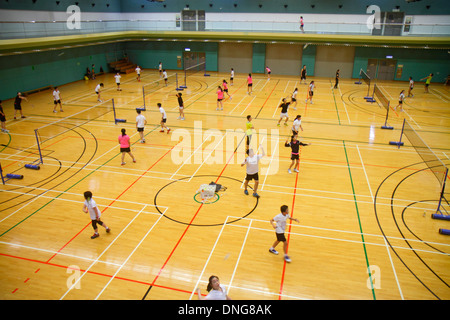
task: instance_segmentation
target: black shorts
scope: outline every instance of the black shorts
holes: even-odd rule
[[[299,160],[299,154],[292,154],[291,152],[291,160]]]
[[[161,122],[166,123],[167,118],[166,120],[166,118],[161,120],[163,121]]]
[[[56,105],[61,103],[61,100],[54,100],[54,104]]]
[[[144,127],[140,128],[139,126],[137,129],[138,132],[143,132],[144,131]]]
[[[15,103],[14,108],[16,110],[22,110],[21,105],[16,105]]]
[[[120,152],[131,152],[130,147],[126,147],[128,148],[120,148]]]
[[[0,115],[0,122],[5,122],[6,121],[6,117],[2,115]]]
[[[217,99],[218,102],[222,101],[224,99]]]
[[[254,173],[256,174],[247,174],[245,180],[249,181],[253,179],[256,181],[259,181],[259,177],[258,173]]]
[[[249,86],[247,87],[252,87],[252,83],[251,83],[247,85]]]
[[[301,80],[306,80],[306,76],[302,75],[301,78]]]
[[[272,72],[268,72],[269,76],[271,73]]]
[[[234,78],[232,77],[230,77],[230,79],[232,82]]]
[[[296,102],[297,101],[296,98],[291,98],[292,100],[292,102]]]
[[[277,241],[284,242],[286,242],[287,241],[285,237],[285,235],[283,232],[282,234],[276,233],[276,235]]]
[[[223,91],[228,93],[228,89],[224,89]]]
[[[403,101],[399,100],[399,104],[402,105]]]
[[[310,91],[309,94],[310,97],[312,97],[314,93],[312,92],[314,91]]]

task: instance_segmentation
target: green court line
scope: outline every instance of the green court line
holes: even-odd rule
[[[339,114],[339,112],[337,106],[336,100],[335,98],[334,89],[332,89],[333,97],[335,106],[338,119],[339,123],[340,126],[341,124]],[[330,83],[332,86],[331,80]]]
[[[375,291],[373,285],[372,276],[370,270],[370,266],[367,253],[364,237],[363,233],[362,228],[359,211],[357,202],[355,190],[353,181],[349,162],[346,148],[344,139],[342,140],[348,168],[353,195],[359,225],[363,246],[365,257],[367,268],[369,274],[372,290],[373,299],[376,300]]]
[[[71,189],[79,183],[84,180],[108,163],[118,156],[121,153],[117,153],[117,154],[95,169],[75,183],[48,202],[17,223],[7,230],[1,234],[0,233],[0,237],[4,236],[7,233],[31,217],[42,209],[44,208],[58,198],[66,192]],[[145,135],[146,136],[153,132],[155,130],[160,126],[158,125]],[[137,143],[137,141],[132,144],[133,145]]]

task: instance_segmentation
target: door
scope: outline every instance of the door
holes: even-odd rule
[[[183,56],[184,66],[184,70],[189,69],[191,69],[197,71],[201,70],[205,70],[205,65],[204,67],[205,59],[205,53],[203,52],[184,52]]]
[[[404,17],[405,13],[403,12],[386,12],[385,26],[383,34],[387,36],[400,36],[402,32]]]
[[[182,13],[182,30],[185,31],[196,31],[196,22],[197,24],[196,17],[196,11],[194,10],[183,10]]]
[[[377,75],[378,60],[376,59],[368,59],[368,63],[366,72],[370,79],[375,79]]]
[[[378,70],[377,79],[380,80],[394,80],[397,61],[392,59],[382,59],[378,61]]]

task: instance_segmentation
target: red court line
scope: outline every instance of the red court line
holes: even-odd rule
[[[286,265],[287,263],[284,259],[282,274],[281,282],[280,287],[279,296],[278,300],[281,300],[282,296],[284,281],[285,277]],[[294,211],[294,207],[295,203],[297,186],[299,173],[297,171],[294,189],[294,193],[293,198],[291,211],[290,216],[293,217]],[[287,244],[286,253],[288,253],[291,230],[292,223],[290,221],[288,231]],[[299,169],[300,165],[301,155],[302,148],[299,151],[299,164],[297,169]]]
[[[71,269],[70,266],[63,265],[59,264],[51,263],[34,259],[27,258],[8,254],[0,253],[0,256],[8,257],[10,258],[28,261],[29,262],[37,263],[49,266],[61,268],[66,269]],[[146,285],[150,285],[150,283],[144,281],[133,279],[116,276],[113,278],[115,279]],[[171,287],[159,285],[155,285],[155,287],[186,293],[192,293],[188,290],[179,289]],[[80,269],[81,272],[86,272],[90,274],[97,275],[105,277],[112,278],[113,276],[105,273],[101,273],[88,270]],[[19,289],[17,288],[11,293],[14,293]],[[34,272],[36,273],[41,269],[38,269]],[[25,282],[30,279],[29,277]]]
[[[108,205],[100,212],[102,213],[104,212],[111,206],[126,192],[136,183],[147,173],[160,161],[169,153],[173,150],[173,149],[179,142],[173,146],[162,156],[154,163],[143,173],[133,182],[119,195]],[[73,237],[56,252],[47,262],[49,262],[60,252],[68,245],[82,232],[92,223],[89,223],[82,229]]]
[[[192,218],[182,234],[178,240],[174,247],[165,261],[157,274],[152,282],[143,299],[147,296],[148,293],[151,288],[155,283],[161,274],[163,270],[178,247],[191,225],[194,220],[203,206],[203,203],[202,203]],[[236,148],[234,152],[230,157],[224,167],[215,181],[216,184],[218,180],[219,180],[225,169],[228,165],[230,161],[234,156],[238,148]]]

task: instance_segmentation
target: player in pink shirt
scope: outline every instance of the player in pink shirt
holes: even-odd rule
[[[247,79],[248,89],[247,93],[250,94],[251,94],[252,90],[252,81],[253,83],[251,73],[249,73],[249,75]]]
[[[226,93],[230,99],[231,100],[232,98],[228,92],[228,84],[226,80],[224,79],[222,84],[224,93]]]
[[[222,101],[224,96],[224,93],[221,87],[222,86],[218,86],[217,95],[218,95],[217,102],[217,106],[216,110],[219,110],[219,104],[221,105],[220,110],[223,110],[223,105]]]
[[[125,155],[125,153],[128,153],[131,157],[132,158],[134,163],[136,162],[136,160],[134,156],[131,152],[130,147],[130,137],[126,134],[126,130],[125,129],[121,129],[121,135],[119,135],[118,140],[118,141],[120,145],[120,151],[122,154],[122,160],[121,165],[125,165],[124,159]]]
[[[268,66],[266,66],[266,70],[268,75],[268,80],[270,80],[271,70]]]

